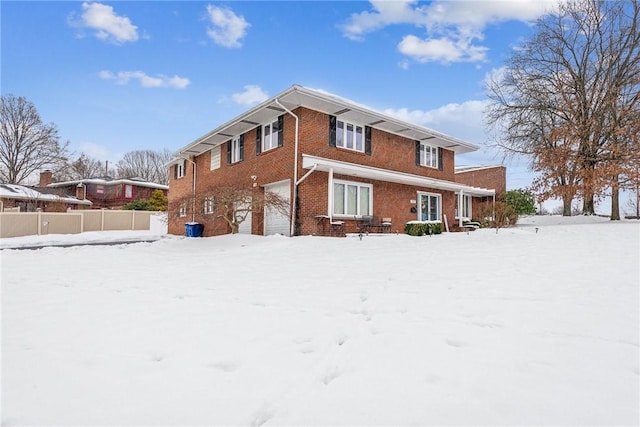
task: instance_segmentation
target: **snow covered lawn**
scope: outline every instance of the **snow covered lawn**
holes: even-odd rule
[[[640,228],[637,222],[610,222],[592,218],[588,224],[567,224],[561,220],[534,217],[518,228],[445,234],[432,237],[397,235],[340,238],[231,236],[197,239],[170,237],[152,243],[2,251],[2,425],[246,425],[637,425],[639,421],[639,265]]]

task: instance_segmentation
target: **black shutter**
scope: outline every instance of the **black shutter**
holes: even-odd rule
[[[173,166],[174,174],[174,179],[177,179],[178,177],[178,166],[177,164]]]
[[[365,126],[365,154],[371,156],[371,127],[369,126]]]
[[[438,147],[438,169],[441,171],[443,171],[443,151],[442,147]]]
[[[278,118],[278,137],[277,146],[282,148],[283,144],[283,129],[284,115],[280,115]]]
[[[229,141],[226,143],[227,157],[227,164],[231,164],[231,141]]]
[[[256,129],[256,155],[260,155],[261,151],[262,130],[262,126],[258,126]]]
[[[420,141],[415,140],[415,162],[417,166],[421,165],[420,153],[421,151],[421,145]]]
[[[336,145],[336,117],[334,116],[329,116],[329,146],[335,147]]]
[[[242,161],[244,157],[244,134],[241,134],[239,138],[239,161]]]

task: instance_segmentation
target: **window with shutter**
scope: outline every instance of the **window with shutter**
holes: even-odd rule
[[[418,163],[420,165],[434,168],[438,168],[439,162],[439,152],[438,147],[432,146],[424,143],[420,143],[418,147],[418,144],[416,147]]]

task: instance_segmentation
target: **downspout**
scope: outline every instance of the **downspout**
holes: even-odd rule
[[[181,157],[184,160],[188,161],[193,164],[193,175],[192,196],[192,222],[195,222],[195,218],[196,198],[196,178],[197,166],[195,162],[187,158]]]
[[[274,102],[295,118],[295,126],[294,149],[294,162],[293,185],[293,192],[292,209],[290,225],[290,236],[294,237],[295,229],[296,218],[297,200],[297,188],[298,184],[297,180],[298,170],[298,160],[299,138],[299,117],[286,107],[280,103],[277,97]]]
[[[463,214],[462,216],[463,210],[463,198],[464,198],[463,194],[463,190],[461,189],[458,195],[458,213],[459,223],[459,227],[462,228],[463,224]]]

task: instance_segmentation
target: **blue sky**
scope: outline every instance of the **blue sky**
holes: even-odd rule
[[[193,1],[41,2],[1,1],[1,93],[24,96],[34,103],[44,121],[56,123],[62,140],[69,140],[72,150],[115,163],[123,153],[136,149],[177,150],[241,112],[295,84],[323,90],[481,146],[481,151],[458,157],[457,164],[494,164],[503,161],[499,153],[489,147],[482,114],[486,101],[484,82],[487,76],[501,68],[510,51],[531,34],[531,24],[552,3],[540,1],[423,1],[253,1],[211,2]],[[529,186],[532,177],[521,164],[509,163],[508,188]]]

